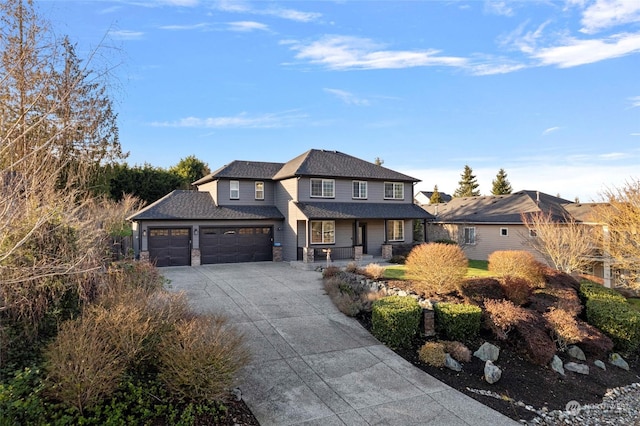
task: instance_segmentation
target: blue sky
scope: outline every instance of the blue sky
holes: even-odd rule
[[[90,1],[36,1],[41,14],[51,21],[57,34],[68,34],[85,54],[102,43],[99,59],[113,64],[114,97],[119,115],[120,138],[124,149],[130,152],[127,163],[168,167],[193,154],[215,169],[233,160],[286,161],[311,148],[337,150],[371,161],[381,157],[385,166],[421,179],[415,190],[454,192],[465,164],[472,167],[484,196],[490,193],[492,181],[501,167],[505,169],[514,190],[531,189],[585,202],[601,200],[602,192],[640,177],[640,0],[494,1],[302,1],[94,0]]]

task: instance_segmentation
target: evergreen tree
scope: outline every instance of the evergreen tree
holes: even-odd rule
[[[438,190],[438,186],[436,185],[435,184],[433,192],[430,198],[430,204],[436,204],[443,203],[443,200],[441,195],[439,191]]]
[[[492,189],[491,193],[494,195],[503,195],[512,193],[512,188],[510,183],[507,178],[507,174],[502,167],[498,172],[495,179],[492,182]]]
[[[461,179],[459,182],[459,186],[456,190],[453,195],[455,197],[464,197],[479,196],[481,192],[476,189],[480,186],[477,182],[476,177],[473,173],[472,168],[465,164],[463,173],[461,175]]]
[[[184,189],[189,189],[192,183],[211,173],[209,166],[205,163],[197,158],[193,154],[180,160],[179,163],[169,169],[169,172],[173,173],[183,180],[181,187]]]
[[[374,164],[380,166],[382,166],[384,164],[384,160],[379,157],[376,157],[374,161]]]

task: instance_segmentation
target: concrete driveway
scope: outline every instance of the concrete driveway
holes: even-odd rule
[[[355,320],[347,317],[338,311],[324,292],[319,272],[293,269],[286,263],[251,263],[162,268],[161,273],[171,281],[170,290],[185,292],[193,308],[201,312],[209,311],[226,314],[245,335],[253,356],[253,361],[243,372],[239,385],[244,399],[261,425],[484,425],[490,426],[519,424],[438,381],[395,354],[375,339]]]

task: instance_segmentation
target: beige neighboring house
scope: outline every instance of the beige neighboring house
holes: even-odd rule
[[[540,261],[548,263],[545,258],[527,243],[535,237],[535,232],[529,230],[522,221],[522,214],[539,212],[550,213],[554,221],[562,222],[569,218],[589,226],[601,226],[591,220],[593,209],[597,204],[576,203],[537,191],[525,190],[506,195],[453,198],[450,202],[436,205],[422,205],[423,208],[434,216],[435,220],[427,224],[428,241],[446,239],[458,242],[469,259],[480,260],[487,260],[490,254],[499,250],[525,250],[530,252]],[[600,279],[607,288],[611,286],[611,268],[602,255],[596,252],[593,257],[592,270],[582,272]]]
[[[433,194],[433,191],[418,191],[415,196],[415,200],[416,204],[423,205],[427,205],[431,204],[431,198]],[[440,192],[440,196],[443,202],[448,202],[452,200],[452,196],[446,193]]]

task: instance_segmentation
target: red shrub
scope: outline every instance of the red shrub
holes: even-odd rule
[[[528,317],[525,309],[515,305],[511,301],[503,300],[497,300],[487,299],[484,304],[485,310],[485,323],[498,339],[506,340],[510,331],[515,327],[518,322],[526,320]]]
[[[585,337],[579,342],[581,348],[587,353],[597,357],[603,357],[612,351],[614,345],[612,340],[608,336],[604,335],[601,331],[584,321],[578,320],[577,325],[581,330]]]
[[[532,286],[526,279],[519,277],[505,276],[502,281],[501,284],[507,298],[515,304],[521,306],[527,303],[532,291]]]
[[[486,299],[494,299],[498,300],[507,298],[499,281],[492,278],[471,278],[463,281],[460,287],[460,293],[463,297],[466,303],[469,303],[481,306]]]
[[[540,314],[536,312],[527,310],[527,319],[516,324],[516,329],[522,338],[522,343],[530,360],[534,363],[540,365],[547,365],[553,358],[556,352],[556,346],[547,333],[544,320]]]

